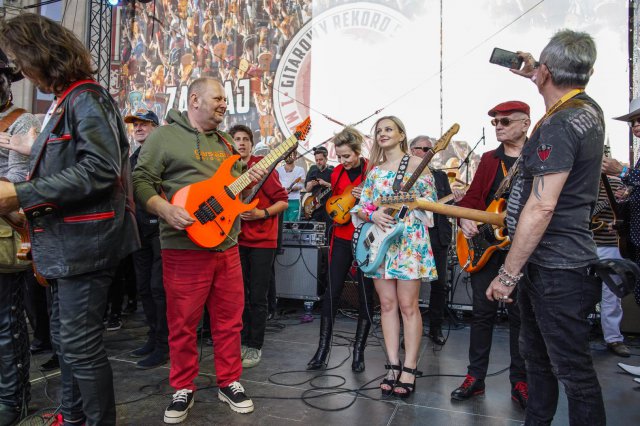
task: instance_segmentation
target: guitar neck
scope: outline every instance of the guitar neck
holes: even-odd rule
[[[598,203],[594,209],[592,216],[596,216],[602,212],[602,211],[608,207],[609,207],[609,203],[610,204],[608,200],[603,200]]]
[[[505,226],[504,220],[507,212],[498,213],[494,213],[457,206],[455,206],[429,201],[423,198],[417,198],[415,201],[417,208],[448,216],[472,220],[501,227]]]
[[[280,158],[283,155],[299,141],[294,133],[277,147],[271,151],[259,161],[250,168],[261,168],[265,170],[269,169],[271,165],[277,162]],[[229,186],[229,188],[235,196],[241,193],[245,188],[251,184],[252,180],[248,172],[244,173]]]

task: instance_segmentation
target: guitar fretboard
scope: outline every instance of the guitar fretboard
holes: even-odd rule
[[[299,141],[295,134],[288,138],[276,148],[272,150],[252,167],[261,168],[266,170]],[[236,196],[242,192],[252,181],[252,180],[248,172],[244,172],[235,182],[228,186],[232,193]]]

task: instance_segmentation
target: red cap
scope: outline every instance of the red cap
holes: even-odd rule
[[[520,112],[524,113],[529,116],[530,114],[530,109],[529,105],[523,102],[519,101],[509,101],[498,104],[487,112],[489,116],[494,117],[499,113],[505,114],[515,112]]]

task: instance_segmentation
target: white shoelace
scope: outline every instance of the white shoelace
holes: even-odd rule
[[[233,393],[234,395],[240,393],[244,393],[245,391],[243,387],[239,382],[235,381],[230,384],[229,387]]]
[[[193,392],[187,389],[180,389],[182,390],[178,390],[174,395],[173,393],[173,402],[182,402],[186,403],[188,400],[189,393]]]

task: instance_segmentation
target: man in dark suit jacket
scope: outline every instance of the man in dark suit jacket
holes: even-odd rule
[[[509,101],[498,104],[488,112],[496,132],[496,138],[501,144],[494,150],[484,153],[467,193],[458,205],[485,211],[498,192],[501,185],[508,172],[516,164],[527,138],[527,132],[531,123],[529,118],[530,108],[526,103],[518,101]],[[451,398],[457,400],[465,400],[484,393],[493,333],[498,302],[488,300],[485,293],[491,282],[498,274],[499,269],[506,257],[507,250],[496,250],[481,269],[470,274],[473,297],[473,318],[471,324],[468,371],[463,383],[451,393]],[[520,354],[518,342],[520,327],[520,319],[519,304],[513,303],[508,306],[510,337],[510,350],[511,360],[509,377],[512,387],[511,395],[513,400],[526,407],[528,395],[524,360]],[[460,228],[468,240],[478,235],[478,227],[476,221],[460,219]],[[506,198],[507,191],[500,196]],[[461,259],[463,263],[467,260]]]
[[[430,326],[428,335],[435,344],[442,345],[446,342],[441,331],[444,317],[444,311],[448,289],[446,276],[448,253],[452,238],[452,229],[450,221],[445,215],[434,214],[434,226],[428,229],[437,271],[438,279],[431,283],[429,310],[429,322]],[[442,198],[452,193],[447,176],[442,170],[431,170],[434,177],[438,199]],[[411,141],[410,146],[412,155],[424,157],[433,144],[428,136],[418,136]],[[464,196],[464,192],[456,190],[455,201],[459,200]]]

